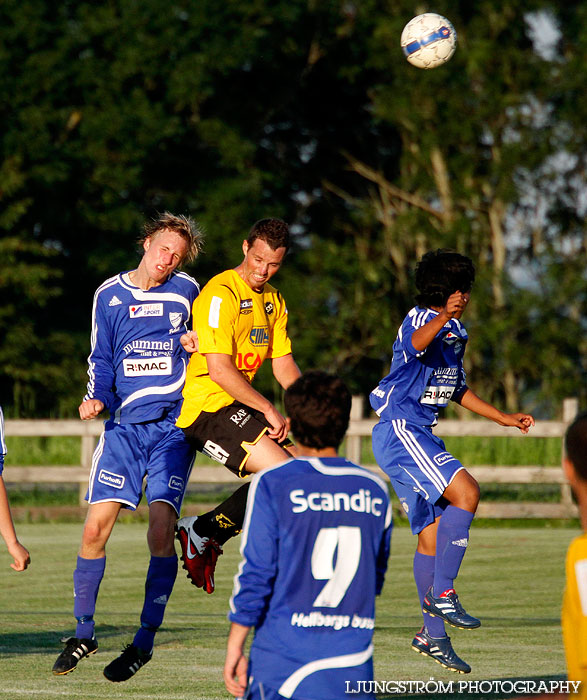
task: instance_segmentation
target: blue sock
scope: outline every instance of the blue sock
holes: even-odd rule
[[[435,565],[433,589],[434,596],[437,597],[447,590],[454,588],[454,579],[456,578],[468,544],[470,526],[475,514],[454,506],[449,505],[441,516],[437,532]]]
[[[433,583],[435,562],[435,556],[425,555],[417,551],[414,556],[413,569],[421,607],[425,595]],[[445,628],[443,620],[437,617],[432,617],[427,613],[423,613],[424,624],[429,635],[435,638],[440,638],[446,635]]]
[[[166,605],[171,594],[178,571],[178,557],[174,555],[169,557],[159,557],[151,556],[145,584],[145,597],[143,609],[141,615],[141,627],[137,632],[133,641],[134,645],[148,652],[153,648],[155,633],[163,621]]]
[[[95,625],[93,617],[95,610],[99,587],[105,571],[106,558],[88,559],[78,556],[76,569],[73,574],[74,588],[74,615],[77,619],[76,638],[93,638]]]

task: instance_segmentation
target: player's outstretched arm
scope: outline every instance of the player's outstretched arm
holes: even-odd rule
[[[250,628],[233,622],[230,629],[227,645],[227,650],[223,674],[225,685],[229,693],[236,697],[240,697],[244,696],[247,686],[247,680],[248,662],[244,654],[244,645],[249,632]]]
[[[4,481],[2,476],[0,476],[0,532],[6,544],[9,553],[14,561],[9,565],[16,571],[22,571],[26,569],[30,562],[30,556],[28,550],[18,541],[15,530],[10,509],[8,498]]]
[[[97,399],[89,399],[82,402],[78,408],[81,420],[89,420],[95,418],[103,411],[105,406],[103,402]]]
[[[471,389],[467,389],[461,398],[459,403],[464,407],[503,426],[514,427],[518,428],[522,433],[526,434],[535,423],[533,416],[523,413],[513,413],[509,414],[501,411],[476,395]]]

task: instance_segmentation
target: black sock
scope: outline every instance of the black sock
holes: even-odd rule
[[[201,537],[212,537],[221,545],[232,537],[237,535],[241,532],[243,524],[250,481],[239,488],[227,499],[213,510],[198,517],[194,529]]]

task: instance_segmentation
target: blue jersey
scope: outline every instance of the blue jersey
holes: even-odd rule
[[[2,474],[4,463],[4,456],[7,451],[6,445],[4,437],[4,421],[2,409],[0,406],[0,474]]]
[[[229,620],[243,625],[257,627],[250,654],[250,675],[284,697],[300,697],[319,700],[339,699],[345,696],[346,680],[356,687],[357,680],[373,680],[372,649],[376,595],[381,591],[389,553],[391,529],[391,510],[386,486],[378,477],[342,458],[296,459],[255,474],[251,483],[241,545],[242,559],[230,603]]]
[[[436,424],[439,408],[446,406],[450,400],[459,400],[467,389],[462,360],[468,338],[466,330],[459,320],[452,319],[445,324],[432,341],[423,351],[417,351],[412,344],[412,334],[439,314],[430,308],[415,307],[408,313],[401,326],[393,346],[393,357],[389,373],[370,394],[371,406],[383,421],[402,419],[411,424],[430,426]]]
[[[193,278],[182,272],[173,272],[164,283],[145,291],[131,284],[128,273],[122,273],[105,281],[95,293],[92,320],[91,352],[88,358],[88,370],[89,380],[84,400],[100,399],[110,411],[111,420],[122,424],[147,422],[177,412],[186,375],[187,355],[179,342],[180,335],[190,328],[192,303],[199,293],[199,286]]]

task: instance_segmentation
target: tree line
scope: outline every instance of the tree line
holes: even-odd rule
[[[0,260],[0,399],[9,417],[73,416],[85,387],[92,295],[102,280],[138,262],[137,238],[144,219],[164,210],[192,215],[206,231],[205,253],[188,271],[202,283],[218,272],[241,262],[241,241],[255,219],[275,215],[291,223],[294,245],[275,282],[287,300],[295,355],[302,369],[318,367],[338,372],[356,393],[366,395],[388,368],[397,327],[414,301],[413,267],[424,251],[437,247],[455,248],[474,259],[478,276],[465,321],[471,338],[466,358],[471,384],[490,400],[512,410],[520,405],[550,418],[565,395],[586,397],[586,108],[587,7],[579,1],[518,0],[438,1],[433,7],[404,0],[273,0],[197,0],[112,0],[98,4],[83,1],[5,0],[0,7]],[[448,16],[458,32],[458,50],[448,64],[429,72],[407,64],[398,45],[402,28],[414,14],[431,10]],[[271,395],[277,392],[268,373],[260,375],[260,388]]]

